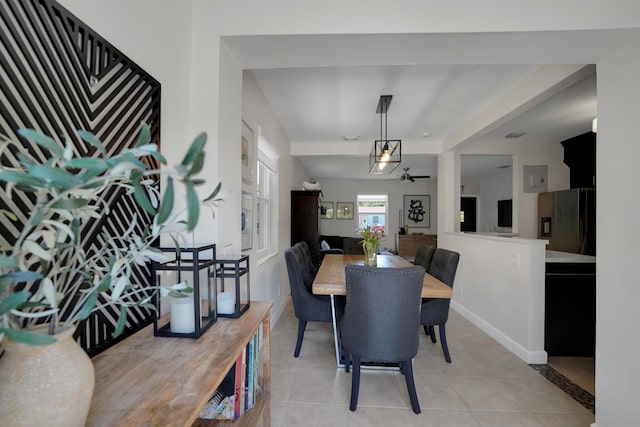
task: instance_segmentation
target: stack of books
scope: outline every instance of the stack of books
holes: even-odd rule
[[[200,413],[199,418],[206,419],[231,420],[239,418],[245,411],[254,407],[257,396],[261,389],[262,381],[262,323],[250,340],[248,344],[238,356],[236,362],[207,404]]]

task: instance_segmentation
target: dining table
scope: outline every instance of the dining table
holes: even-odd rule
[[[332,318],[336,361],[339,368],[344,366],[341,356],[335,306],[335,295],[347,295],[346,284],[345,266],[351,264],[364,265],[364,255],[336,254],[326,254],[323,259],[312,285],[312,293],[318,295],[329,295],[331,299]],[[431,275],[425,272],[421,298],[451,298],[452,292],[450,287]],[[401,268],[415,266],[411,262],[404,258],[396,255],[377,255],[377,268]]]

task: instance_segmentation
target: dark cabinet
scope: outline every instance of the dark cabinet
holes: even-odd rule
[[[570,168],[570,188],[595,188],[596,184],[596,134],[592,132],[588,132],[563,141],[561,143],[564,149],[564,163]]]
[[[320,191],[305,191],[293,190],[291,193],[291,245],[301,241],[307,242],[311,253],[312,259],[318,262],[320,257],[320,247],[319,242],[320,226]]]
[[[595,327],[596,315],[595,300],[596,294],[595,263],[546,263],[545,298],[545,350],[549,356],[561,356],[590,357],[595,355]]]

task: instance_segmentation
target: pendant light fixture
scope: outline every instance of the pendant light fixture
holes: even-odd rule
[[[380,139],[374,141],[374,145],[369,158],[370,174],[389,174],[394,171],[401,161],[401,140],[389,140],[387,137],[387,113],[392,99],[392,95],[381,95],[376,113],[380,115]]]

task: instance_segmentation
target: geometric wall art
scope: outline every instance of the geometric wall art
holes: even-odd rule
[[[135,145],[142,121],[150,126],[152,143],[160,145],[160,83],[85,24],[53,0],[2,0],[0,4],[0,134],[21,141],[34,157],[46,158],[41,148],[17,137],[16,131],[21,128],[33,128],[62,142],[62,136],[67,136],[79,142],[76,131],[81,129],[95,133],[105,145],[108,153],[112,155]],[[129,226],[131,218],[137,214],[139,228],[137,232],[142,234],[142,228],[150,222],[150,216],[118,188],[106,196],[110,209],[98,220],[87,223],[83,233],[85,251],[90,252],[107,243],[105,239],[123,233]],[[95,355],[114,343],[112,335],[117,323],[118,311],[107,307],[94,314],[77,327],[76,338],[89,355]],[[17,223],[0,215],[0,245],[13,244],[27,215],[34,204],[28,196],[6,193],[4,184],[0,184],[0,209],[7,209],[19,217]],[[143,307],[131,307],[128,313],[126,331],[116,340],[120,340],[153,321],[153,313]],[[145,287],[152,283],[150,266],[134,266],[133,282]],[[79,154],[90,157],[93,153],[82,145],[78,144],[74,147]],[[6,152],[2,162],[18,162]],[[149,166],[156,168],[160,166],[154,160],[148,159]],[[64,317],[65,305],[60,309]]]

